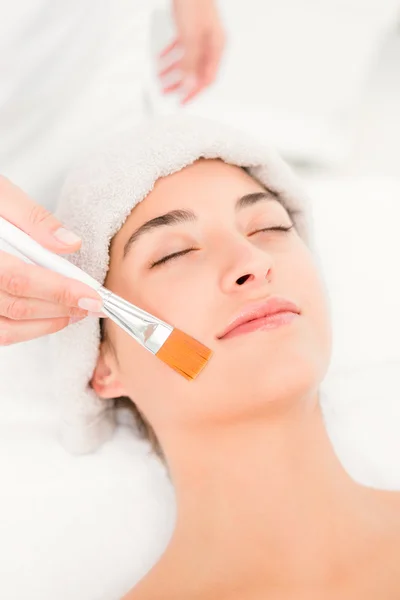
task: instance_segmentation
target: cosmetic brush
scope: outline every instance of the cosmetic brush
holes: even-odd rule
[[[208,348],[190,336],[125,300],[104,287],[92,277],[65,259],[44,248],[19,228],[0,217],[0,237],[32,263],[51,270],[69,278],[78,280],[88,285],[98,293],[103,302],[102,312],[145,348],[186,379],[191,380],[197,376],[207,363],[212,353]]]

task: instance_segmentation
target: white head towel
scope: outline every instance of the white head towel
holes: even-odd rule
[[[71,174],[62,191],[57,215],[64,225],[79,235],[83,241],[81,250],[70,260],[103,284],[108,269],[110,241],[123,224],[133,208],[149,194],[158,179],[178,171],[200,158],[219,159],[244,168],[265,186],[278,193],[287,208],[293,211],[297,229],[304,239],[308,241],[305,207],[306,198],[288,166],[267,146],[241,132],[208,120],[180,115],[152,120],[114,140],[107,148]],[[52,336],[55,362],[53,372],[62,418],[61,436],[64,446],[73,453],[92,452],[111,436],[116,422],[113,402],[99,399],[89,385],[97,360],[100,339],[98,320],[88,318]]]

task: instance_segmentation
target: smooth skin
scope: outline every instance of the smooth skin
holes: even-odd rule
[[[113,241],[107,287],[190,334],[215,351],[212,359],[196,381],[188,383],[148,353],[109,320],[106,324],[107,336],[102,345],[91,385],[100,397],[130,396],[153,428],[163,450],[177,498],[177,520],[174,534],[160,561],[123,600],[263,600],[398,599],[400,592],[400,502],[398,493],[370,489],[353,481],[339,462],[326,431],[320,408],[318,391],[329,364],[331,352],[330,320],[324,287],[312,255],[294,228],[286,232],[275,228],[289,226],[293,220],[279,201],[271,197],[238,210],[234,206],[241,196],[260,192],[264,189],[242,170],[217,160],[201,160],[179,172],[158,181],[149,196],[135,208]],[[218,337],[232,318],[248,304],[278,295],[297,303],[302,314],[290,324],[274,330],[256,331],[228,339]],[[196,218],[158,228],[138,238],[124,259],[124,248],[132,233],[146,222],[174,210],[192,211]],[[182,253],[164,262],[164,257],[178,252]]]

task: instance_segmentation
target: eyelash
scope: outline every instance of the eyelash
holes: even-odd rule
[[[161,265],[172,260],[182,256],[192,251],[197,250],[198,249],[194,247],[191,247],[184,250],[170,254],[150,264],[150,268],[156,267]]]
[[[267,228],[260,229],[255,231],[250,234],[250,236],[256,234],[256,233],[273,231],[284,232],[286,233],[292,230],[294,226],[292,223],[290,226],[278,226]]]
[[[170,254],[150,264],[150,269],[155,268],[153,267],[159,266],[177,258],[178,258],[198,249],[194,247],[191,247],[184,250]],[[257,233],[274,231],[287,233],[293,229],[294,225],[293,224],[289,226],[278,226],[267,228],[260,229],[253,232],[249,235],[251,236]]]

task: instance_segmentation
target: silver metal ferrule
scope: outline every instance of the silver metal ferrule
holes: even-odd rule
[[[173,331],[173,327],[162,321],[156,317],[139,308],[103,287],[96,289],[103,301],[103,312],[112,320],[148,350],[154,354],[157,353]]]

